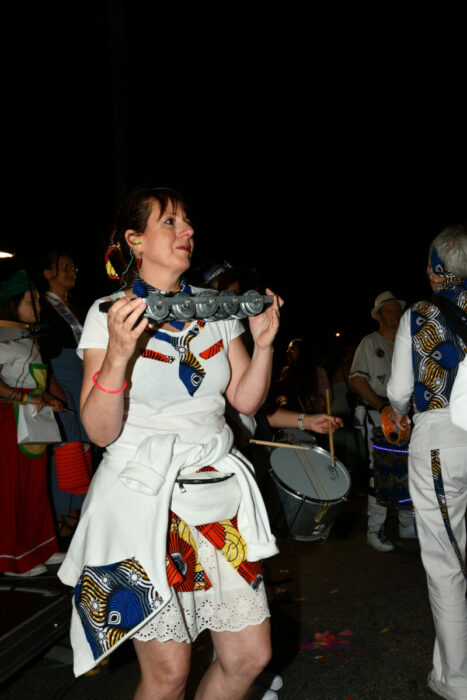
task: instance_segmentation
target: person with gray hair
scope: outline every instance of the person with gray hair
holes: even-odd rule
[[[414,507],[423,564],[426,571],[429,595],[436,633],[432,670],[428,676],[428,685],[437,694],[449,700],[465,700],[467,696],[467,672],[466,531],[465,516],[467,504],[467,432],[453,422],[450,410],[451,394],[459,366],[465,357],[465,341],[460,337],[467,325],[467,227],[458,225],[446,228],[435,238],[430,247],[429,262],[432,272],[442,280],[431,299],[418,302],[403,314],[396,336],[388,394],[393,409],[399,414],[396,419],[397,425],[413,403],[414,422],[409,451],[409,488]]]

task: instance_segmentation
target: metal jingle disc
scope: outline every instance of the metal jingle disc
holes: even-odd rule
[[[187,294],[178,292],[171,299],[171,316],[178,319],[186,320],[195,318],[196,310],[195,302],[192,297]]]
[[[222,320],[228,318],[228,315],[227,315],[221,305],[220,304],[213,318],[216,320]]]
[[[219,295],[219,302],[222,308],[225,313],[226,317],[233,316],[238,313],[239,309],[239,296],[232,290],[223,290]]]
[[[217,294],[214,290],[205,290],[193,298],[196,306],[196,318],[201,319],[205,319],[213,317],[219,308],[219,304]]]
[[[158,293],[150,293],[146,299],[146,310],[145,315],[155,321],[161,322],[167,318],[169,314],[169,305],[165,296]]]
[[[258,314],[262,312],[264,303],[263,300],[263,296],[254,290],[249,290],[243,294],[242,299],[240,303],[241,310],[248,316],[253,316]]]

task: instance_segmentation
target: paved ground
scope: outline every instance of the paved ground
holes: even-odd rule
[[[280,700],[434,700],[435,696],[425,685],[430,666],[434,632],[417,541],[398,540],[395,514],[389,519],[388,532],[396,545],[394,553],[378,553],[366,545],[365,526],[365,498],[361,495],[353,495],[336,522],[326,543],[282,542],[281,553],[271,561],[276,576],[290,577],[289,582],[269,586],[273,622],[274,668],[283,674],[284,686],[279,695]],[[111,656],[110,663],[97,676],[74,679],[69,665],[44,657],[24,668],[0,690],[2,700],[29,698],[33,700],[130,700],[138,678],[138,671],[131,645],[126,645]],[[186,698],[192,698],[197,681],[209,662],[210,652],[209,636],[205,632],[193,647],[193,670]],[[317,634],[324,634],[323,647],[312,649]]]

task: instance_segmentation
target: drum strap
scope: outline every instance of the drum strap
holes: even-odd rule
[[[435,491],[437,498],[444,525],[450,541],[460,565],[461,570],[465,578],[467,579],[467,574],[465,564],[457,542],[452,531],[447,507],[443,481],[442,477],[439,450],[431,450],[431,462],[434,485]]]
[[[374,409],[368,404],[362,400],[360,400],[357,405],[361,405],[365,408],[366,414],[367,419],[370,424],[375,427],[378,427],[374,420],[373,419],[370,412],[372,411],[379,412],[378,409]],[[383,396],[378,395],[379,399],[380,398],[388,404],[389,404],[388,398]]]

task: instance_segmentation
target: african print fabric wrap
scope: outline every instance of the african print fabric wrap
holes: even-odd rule
[[[167,576],[169,585],[179,592],[185,592],[211,589],[211,583],[198,559],[198,553],[197,546],[188,525],[174,513],[170,511],[169,528],[167,542]]]
[[[412,305],[411,315],[412,351],[415,383],[414,388],[414,402],[418,412],[448,407],[452,388],[457,372],[458,365],[465,355],[463,342],[448,323],[438,307],[428,301],[422,301]],[[442,295],[454,302],[461,310],[467,313],[467,290],[459,285],[444,291]]]
[[[201,564],[198,560],[198,553],[195,541],[190,531],[190,526],[175,513],[170,512],[169,530],[167,542],[167,572],[169,585],[179,592],[185,592],[199,590],[207,590],[211,587],[211,583]],[[227,561],[253,589],[257,589],[263,579],[263,571],[260,562],[248,562],[246,543],[238,530],[237,516],[217,522],[194,526]],[[200,468],[199,472],[217,472],[212,466]]]
[[[114,564],[103,566],[86,566],[75,588],[74,600],[86,637],[96,660],[121,641],[129,632],[157,610],[163,601],[151,583],[144,568],[134,557]],[[167,541],[166,570],[169,584],[177,592],[207,591],[212,585],[198,557],[198,550],[189,525],[174,513],[170,511]],[[246,544],[238,529],[236,517],[195,527],[255,591],[263,581],[263,572],[260,562],[248,562]],[[217,471],[209,466],[199,471]]]
[[[199,560],[197,546],[191,533],[189,525],[175,514],[171,512],[168,538],[167,563],[167,574],[169,583],[178,592],[185,592],[203,590],[208,590],[212,585]],[[248,562],[247,557],[247,548],[244,540],[237,528],[237,517],[230,519],[198,526],[196,528],[242,577],[255,591],[263,579],[263,572],[260,562]]]
[[[263,569],[259,561],[251,562],[247,561],[247,549],[246,544],[238,529],[237,515],[232,518],[195,527],[216,549],[220,550],[221,553],[228,562],[255,591],[263,579]],[[210,466],[200,468],[199,472],[216,472],[217,470]]]
[[[153,613],[163,602],[148,577],[143,567],[134,557],[117,563],[104,566],[86,566],[74,590],[74,601],[87,639],[95,659],[99,658],[124,638],[127,633]]]
[[[444,525],[450,541],[460,565],[461,570],[465,578],[467,579],[467,574],[465,564],[457,542],[452,531],[447,506],[441,469],[439,450],[431,450],[431,456],[432,472],[435,490]]]
[[[450,271],[439,255],[436,249],[433,246],[430,253],[430,265],[433,272],[437,275],[443,278],[441,285],[442,289],[447,290],[457,286],[466,286],[467,279],[459,277],[450,272]]]

